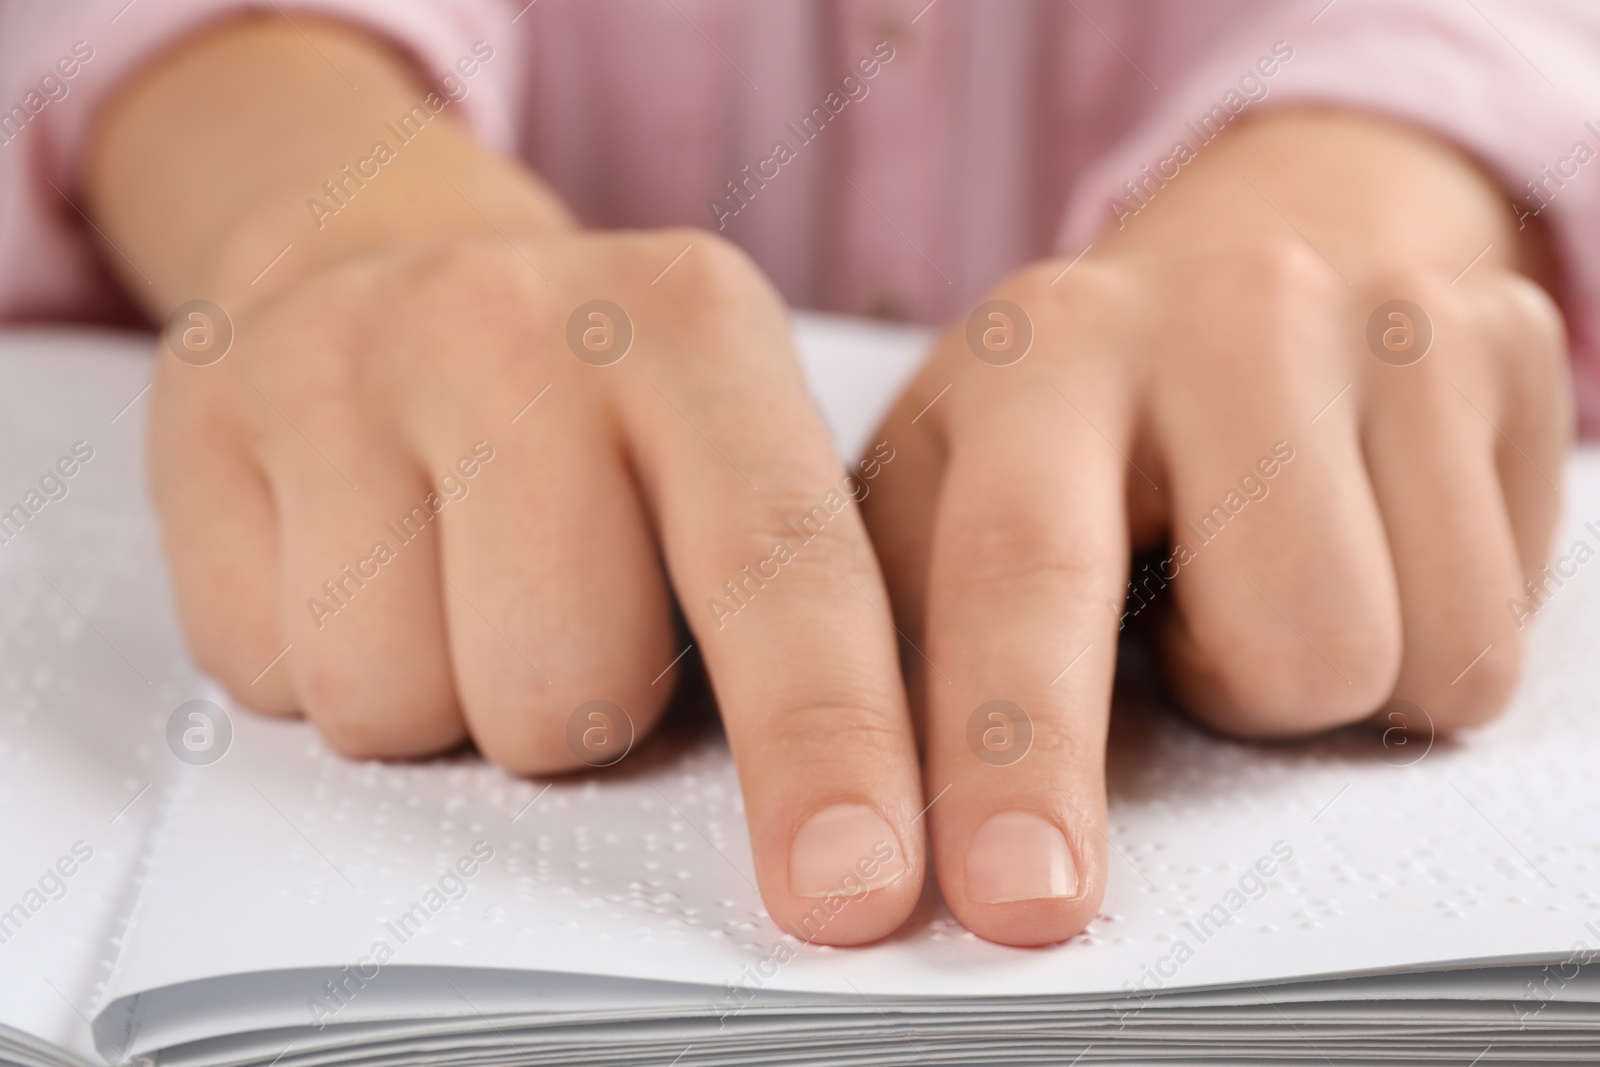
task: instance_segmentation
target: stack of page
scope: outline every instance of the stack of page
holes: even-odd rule
[[[1253,746],[1202,734],[1162,704],[1143,669],[1123,669],[1111,747],[1110,885],[1101,914],[1071,942],[1036,950],[1005,949],[967,934],[930,891],[912,922],[888,942],[849,951],[800,944],[766,918],[756,891],[736,775],[710,714],[648,741],[613,769],[549,781],[517,779],[468,754],[420,764],[351,763],[331,753],[305,722],[261,719],[236,708],[185,656],[143,482],[152,341],[125,334],[30,332],[0,337],[0,513],[25,513],[0,529],[0,1061],[22,1065],[125,1063],[167,1067],[391,1065],[1334,1063],[1593,1063],[1600,1059],[1600,655],[1600,455],[1572,458],[1560,553],[1577,559],[1530,624],[1526,679],[1510,711],[1490,726],[1454,740],[1353,731],[1295,745]],[[858,448],[927,345],[927,334],[805,317],[796,326],[819,403],[845,453]]]

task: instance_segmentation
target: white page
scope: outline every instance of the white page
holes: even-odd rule
[[[1581,573],[1540,617],[1517,706],[1495,725],[1404,768],[1374,759],[1375,746],[1350,737],[1270,750],[1209,739],[1154,710],[1129,708],[1115,742],[1111,838],[1129,862],[1115,859],[1104,913],[1087,934],[1060,948],[1023,952],[977,942],[931,903],[921,921],[886,945],[850,952],[804,947],[765,987],[845,992],[851,983],[870,994],[1117,991],[1166,956],[1191,923],[1280,838],[1296,850],[1264,899],[1251,902],[1165,984],[1166,988],[1500,956],[1561,958],[1600,911],[1592,889],[1600,842],[1583,802],[1600,723],[1593,714],[1600,594],[1592,575]],[[420,933],[396,948],[395,963],[558,970],[707,983],[736,981],[779,942],[750,884],[749,856],[733,773],[714,738],[685,746],[645,745],[613,772],[558,781],[526,811],[545,784],[515,780],[470,759],[407,766],[353,765],[330,755],[306,726],[234,714],[234,745],[221,763],[182,771],[107,998],[204,976],[280,967],[337,967],[365,957],[391,921],[479,839],[495,847],[462,900],[431,916]],[[60,551],[113,567],[130,584],[115,600],[108,636],[154,678],[181,679],[146,721],[146,746],[161,745],[166,710],[206,689],[186,672],[137,480],[95,487],[97,506],[126,516]],[[1600,516],[1600,466],[1588,455],[1574,464],[1573,515]],[[114,381],[103,358],[70,389],[140,387],[140,374]],[[142,402],[117,423],[139,440]],[[833,378],[818,393],[856,396]],[[42,392],[41,409],[69,386]]]
[[[0,331],[0,511],[20,502],[81,441],[93,455],[63,481],[66,496],[46,502],[0,550],[0,856],[0,1028],[9,1027],[80,1058],[97,1059],[87,1019],[97,1010],[135,888],[139,852],[169,780],[186,769],[166,751],[165,730],[173,708],[194,697],[226,702],[216,686],[196,673],[182,649],[144,488],[146,419],[152,338],[76,328]],[[830,370],[824,412],[842,445],[858,452],[886,402],[919,362],[928,332],[814,317],[808,323],[827,343],[817,356]],[[74,873],[40,892],[41,907],[6,923],[5,910],[32,902],[40,878],[59,861]],[[79,865],[71,856],[74,844],[91,859]]]
[[[722,985],[767,956],[781,936],[761,917],[732,772],[714,739],[680,752],[641,750],[630,773],[559,781],[513,824],[543,784],[519,783],[475,762],[405,767],[352,767],[329,754],[296,723],[241,722],[233,753],[197,780],[160,847],[115,992],[250,968],[340,965],[358,960],[439,873],[481,838],[496,848],[463,901],[435,915],[419,935],[395,947],[395,962],[570,970]],[[1115,795],[1111,839],[1156,885],[1118,863],[1103,912],[1088,934],[1053,950],[1010,950],[971,939],[940,912],[885,945],[848,953],[804,947],[768,986],[846,992],[846,978],[870,994],[1113,992],[1171,951],[1172,944],[1277,839],[1293,843],[1297,855],[1264,899],[1254,901],[1188,962],[1168,988],[1499,957],[1563,956],[1593,916],[1595,824],[1582,803],[1596,723],[1526,697],[1504,722],[1411,768],[1392,768],[1340,741],[1265,753],[1205,738],[1170,720],[1146,720],[1147,742],[1118,756],[1147,761]],[[1532,667],[1550,664],[1553,625],[1545,625]],[[1596,640],[1595,628],[1565,618],[1575,640]],[[1547,887],[1517,848],[1555,884]]]
[[[88,332],[26,331],[0,336],[0,513],[21,502],[79,441],[93,454],[64,480],[65,496],[48,501],[0,546],[0,939],[0,1024],[26,1031],[81,1057],[95,1058],[85,1017],[98,1002],[141,840],[155,810],[158,782],[173,762],[160,741],[167,714],[186,694],[209,688],[174,651],[178,640],[151,521],[141,502],[144,461],[142,401],[120,418],[115,417],[148,383],[150,342]],[[6,913],[20,904],[27,912],[6,923]]]
[[[931,903],[917,922],[884,945],[848,952],[791,945],[797,957],[765,982],[768,988],[881,994],[1082,993],[1122,990],[1188,940],[1196,952],[1165,984],[1165,989],[1493,958],[1562,957],[1600,913],[1594,891],[1600,832],[1586,802],[1600,730],[1591,695],[1600,691],[1600,584],[1582,571],[1538,618],[1524,686],[1511,711],[1488,728],[1434,749],[1415,766],[1391,766],[1365,734],[1269,748],[1213,739],[1156,710],[1128,708],[1116,734],[1111,838],[1118,850],[1102,915],[1085,934],[1058,948],[1022,951],[977,941]],[[548,969],[724,985],[770,956],[783,937],[766,919],[755,891],[735,775],[716,738],[679,748],[645,745],[613,772],[547,782],[522,782],[469,758],[419,765],[354,765],[329,754],[305,725],[241,717],[228,759],[192,773],[192,794],[176,809],[113,986],[116,995],[205,975],[260,968],[338,966],[364,958],[386,937],[399,964]],[[449,905],[403,946],[383,928],[479,839],[496,850],[460,903]],[[1268,891],[1204,944],[1188,929],[1279,840],[1295,851]],[[1577,519],[1600,515],[1600,469],[1591,454],[1575,462],[1565,543],[1580,535]]]

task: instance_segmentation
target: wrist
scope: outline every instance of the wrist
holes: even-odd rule
[[[203,249],[196,268],[202,293],[228,306],[254,303],[310,275],[361,257],[463,239],[503,236],[508,239],[568,231],[577,227],[567,210],[530,173],[478,146],[463,129],[430,129],[415,142],[401,146],[382,164],[370,153],[362,153],[323,175],[296,177],[252,199]],[[422,137],[438,139],[422,147]]]
[[[1453,276],[1482,253],[1481,266],[1521,271],[1543,282],[1548,271],[1541,232],[1533,227],[1519,230],[1502,191],[1487,174],[1458,151],[1423,132],[1379,117],[1340,111],[1300,110],[1270,114],[1243,126],[1211,147],[1158,192],[1147,208],[1104,241],[1108,254],[1182,245],[1232,244],[1298,235],[1347,276],[1384,272],[1391,265],[1436,270]]]
[[[100,116],[90,142],[84,177],[91,214],[121,256],[107,258],[157,321],[183,301],[201,296],[229,306],[260,299],[299,276],[385,249],[470,235],[525,234],[568,228],[573,224],[558,200],[529,172],[484,149],[457,120],[448,100],[387,44],[347,25],[310,19],[296,28],[273,18],[243,15],[190,37],[132,79]]]

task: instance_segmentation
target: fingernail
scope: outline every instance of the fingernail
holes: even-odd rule
[[[1078,873],[1065,837],[1055,824],[1038,815],[1020,810],[994,814],[978,828],[968,847],[966,859],[966,885],[968,897],[981,903],[1000,904],[1027,900],[1072,898],[1078,892]]]
[[[886,820],[871,807],[861,804],[835,804],[813,814],[797,831],[792,841],[789,874],[791,893],[801,897],[849,896],[890,886],[906,872],[900,844]]]

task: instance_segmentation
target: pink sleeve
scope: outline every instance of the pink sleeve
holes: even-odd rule
[[[1421,126],[1459,145],[1498,179],[1511,197],[1515,214],[1535,213],[1552,234],[1562,263],[1562,291],[1556,294],[1568,322],[1582,427],[1586,435],[1600,433],[1600,103],[1600,5],[1591,0],[1518,0],[1514,3],[1467,3],[1460,0],[1336,0],[1330,5],[1294,6],[1243,26],[1183,83],[1162,87],[1163,106],[1084,176],[1070,198],[1058,245],[1062,254],[1075,255],[1106,228],[1124,225],[1171,180],[1181,181],[1182,145],[1195,155],[1228,119],[1270,107],[1307,103],[1340,105],[1383,113]]]
[[[469,79],[457,77],[467,94],[451,104],[487,143],[509,151],[519,125],[521,48],[511,0],[215,0],[0,0],[0,322],[55,320],[128,321],[133,311],[99,260],[90,224],[78,210],[77,172],[90,122],[98,106],[132,73],[187,34],[238,12],[255,11],[294,21],[314,15],[361,23],[397,43],[415,58],[419,70],[439,83],[481,41],[494,51]]]

